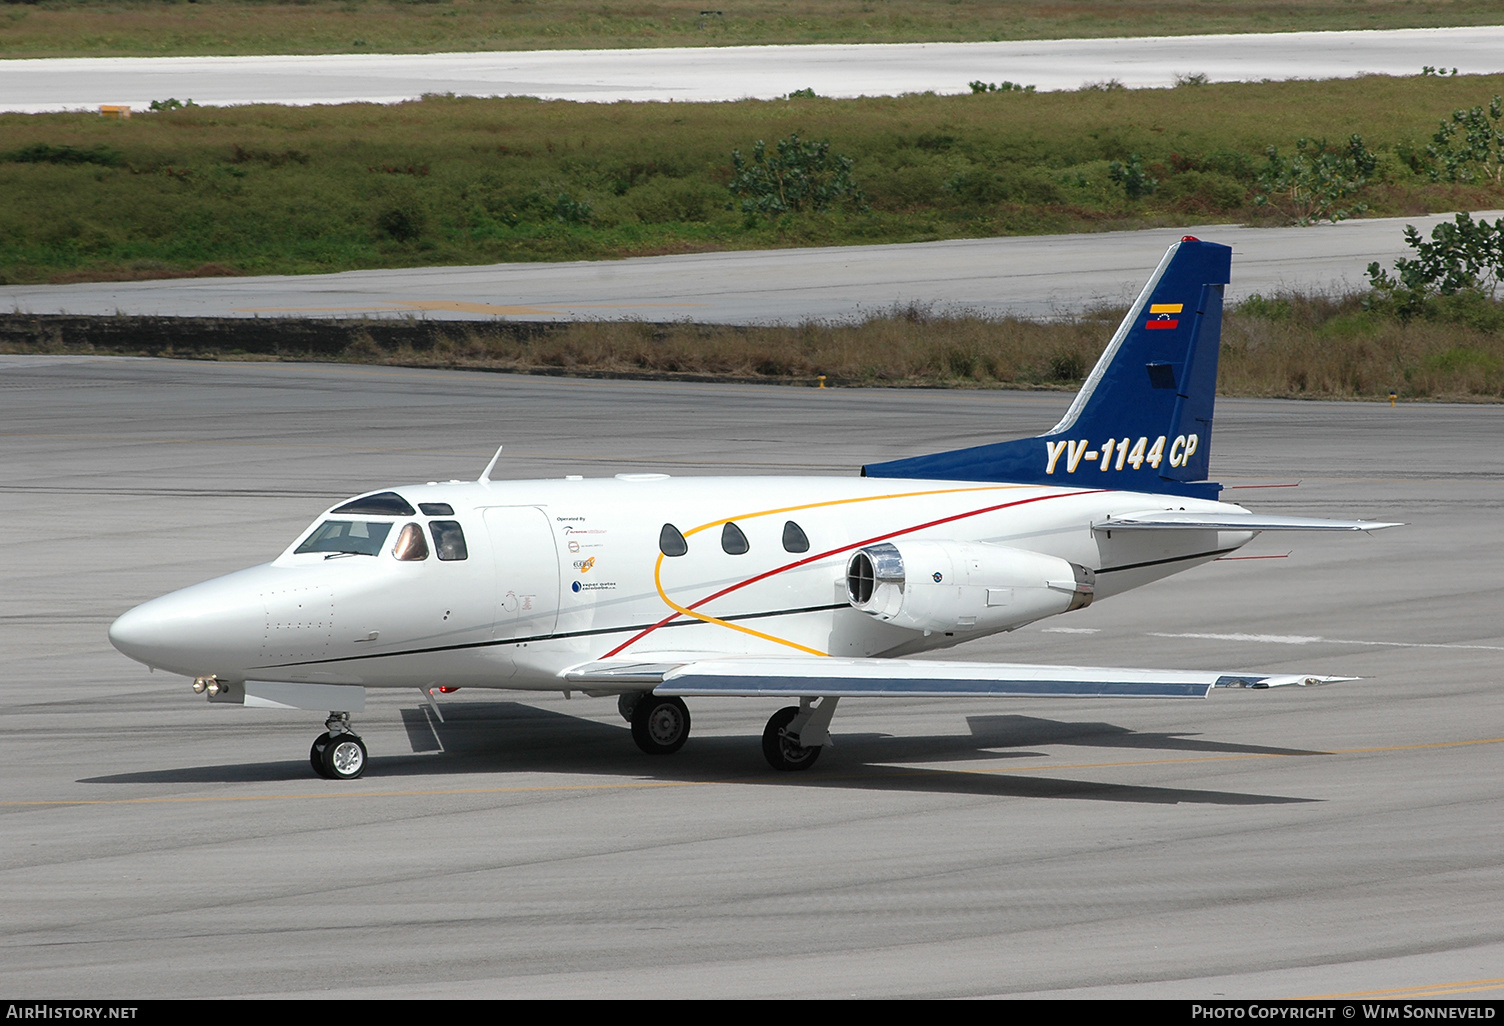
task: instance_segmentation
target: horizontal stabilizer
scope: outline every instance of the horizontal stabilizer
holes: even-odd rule
[[[692,660],[674,666],[660,662],[585,664],[566,673],[566,679],[577,686],[607,690],[632,690],[634,685],[652,684],[656,694],[685,696],[850,697],[1115,697],[1204,698],[1215,687],[1262,688],[1326,683],[1350,678],[1245,673],[871,659],[751,656]]]
[[[1182,511],[1148,511],[1118,516],[1092,524],[1093,530],[1211,530],[1259,532],[1268,531],[1369,531],[1404,525],[1398,523],[1230,513]]]

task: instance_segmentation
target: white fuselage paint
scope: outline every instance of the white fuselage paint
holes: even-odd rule
[[[378,555],[297,554],[298,544],[333,513],[321,517],[274,561],[148,601],[120,618],[110,634],[122,652],[158,667],[191,676],[390,687],[462,686],[562,691],[567,668],[609,657],[654,659],[749,655],[893,656],[949,647],[996,630],[922,632],[888,624],[849,606],[846,589],[846,564],[857,547],[882,541],[939,540],[996,544],[1051,555],[1097,571],[1097,600],[1173,575],[1247,543],[1252,531],[1094,531],[1091,525],[1114,516],[1151,510],[1244,512],[1229,504],[1131,492],[963,482],[818,478],[682,478],[626,474],[625,479],[463,482],[394,488],[411,503],[446,503],[455,511],[449,516],[356,517],[394,525]],[[407,522],[459,520],[469,547],[465,560],[399,562],[390,544]],[[660,553],[659,534],[666,523],[681,530],[689,551],[674,558]],[[720,535],[730,520],[749,542],[743,555],[724,552]],[[785,522],[794,520],[808,540],[808,552],[785,551]]]

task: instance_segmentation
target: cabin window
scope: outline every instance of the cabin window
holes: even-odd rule
[[[454,561],[468,559],[467,545],[460,525],[457,521],[446,521],[434,520],[429,525],[438,559],[442,561]]]
[[[393,548],[394,557],[401,561],[421,561],[428,559],[429,549],[421,528],[417,523],[409,523],[403,527]]]
[[[340,520],[329,520],[324,522],[297,547],[295,553],[312,553],[377,555],[393,524],[380,522]]]
[[[670,557],[684,556],[688,550],[687,543],[681,532],[674,525],[665,523],[660,531],[659,546],[663,555]]]
[[[453,516],[454,512],[452,506],[447,503],[438,503],[420,503],[419,508],[424,515],[431,516]]]
[[[332,510],[333,513],[378,515],[383,516],[413,516],[415,512],[411,505],[399,495],[393,492],[383,492],[352,500]]]
[[[732,555],[740,555],[749,552],[749,545],[745,535],[735,523],[727,522],[723,527],[721,542],[722,547],[725,552]]]
[[[782,543],[785,550],[791,553],[803,553],[809,550],[810,544],[803,530],[794,521],[787,521],[784,526],[782,537]]]

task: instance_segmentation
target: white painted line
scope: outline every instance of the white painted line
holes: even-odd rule
[[[1318,643],[1359,646],[1504,651],[1504,646],[1480,645],[1449,643],[1396,642],[1328,638],[1320,636],[1297,636],[1235,633],[1226,634],[1212,633],[1173,633],[1151,632],[1147,636],[1174,639],[1193,639],[1299,645]]]

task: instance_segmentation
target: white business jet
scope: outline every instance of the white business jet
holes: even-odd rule
[[[762,737],[765,756],[779,770],[807,770],[825,745],[837,701],[845,697],[1050,696],[1206,697],[1212,688],[1318,684],[1341,678],[1222,671],[1196,672],[924,661],[905,658],[1065,614],[1233,552],[1264,530],[1373,530],[1394,524],[1259,515],[1216,499],[1221,486],[1207,482],[1223,288],[1229,279],[1231,249],[1187,237],[1167,252],[1060,423],[1045,436],[866,466],[861,477],[670,478],[658,473],[594,480],[490,481],[495,459],[477,481],[391,487],[355,497],[322,514],[272,562],[174,592],[125,612],[110,628],[111,643],[133,660],[189,676],[210,701],[332,712],[309,754],[314,771],[329,778],[358,778],[367,766],[366,746],[349,724],[369,687],[442,690],[471,686],[615,696],[639,748],[650,754],[674,753],[691,731],[685,696],[752,696],[798,700],[773,714]]]

